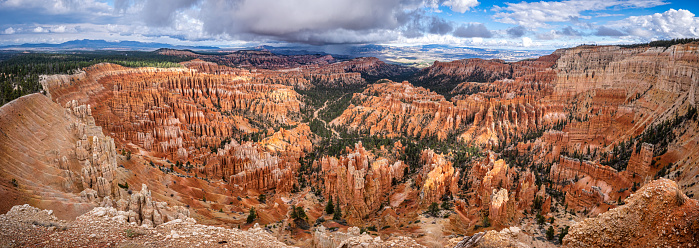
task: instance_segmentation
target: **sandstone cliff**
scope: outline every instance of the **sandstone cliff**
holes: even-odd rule
[[[5,105],[0,108],[0,128],[4,137],[0,141],[0,150],[3,154],[0,158],[0,174],[5,181],[13,180],[17,186],[2,187],[8,197],[2,206],[3,211],[7,211],[12,203],[28,202],[33,205],[54,210],[62,218],[72,218],[88,210],[92,204],[81,203],[78,193],[91,190],[96,197],[115,196],[121,195],[116,184],[116,154],[114,142],[110,137],[104,135],[101,128],[96,125],[89,107],[72,102],[66,104],[65,109],[41,94],[32,94],[20,98]]]
[[[323,193],[326,198],[333,197],[342,207],[347,214],[343,216],[349,220],[360,220],[365,216],[378,210],[388,199],[388,195],[392,192],[393,183],[402,179],[404,175],[404,171],[407,166],[401,161],[396,161],[392,162],[385,158],[377,157],[371,153],[366,151],[360,142],[356,144],[353,150],[339,158],[333,157],[324,157],[319,160],[319,165],[321,168],[321,177],[324,182],[319,185],[324,188]]]

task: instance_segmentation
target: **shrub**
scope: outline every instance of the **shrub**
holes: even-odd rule
[[[125,230],[125,236],[129,238],[133,238],[139,236],[144,235],[145,233],[139,230],[135,230],[130,228]]]

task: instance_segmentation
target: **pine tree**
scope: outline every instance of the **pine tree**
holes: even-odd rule
[[[246,221],[248,222],[246,223],[252,223],[257,217],[254,207],[251,207],[249,214]]]
[[[567,225],[566,227],[561,230],[559,234],[559,242],[562,243],[563,238],[568,234],[569,228]]]
[[[296,215],[298,219],[306,219],[308,218],[302,206],[297,206],[295,212],[296,210]]]
[[[302,206],[293,206],[292,204],[291,209],[290,218],[295,220],[298,219],[308,219],[307,215],[306,215],[305,211]]]
[[[554,231],[553,226],[549,226],[548,231],[547,229],[546,235],[548,240],[552,240],[554,237]]]
[[[333,204],[332,197],[333,196],[330,196],[327,204],[325,208],[326,213],[329,214],[333,214],[334,212],[334,208],[335,208]]]
[[[293,205],[292,204],[291,209],[290,218],[293,219],[298,219],[298,216],[296,211],[296,207]]]
[[[427,212],[434,217],[438,217],[439,209],[439,205],[436,203],[434,202],[428,207],[428,211]]]
[[[333,219],[336,220],[340,220],[342,217],[341,212],[341,208],[339,203],[335,205],[335,209],[333,215]]]

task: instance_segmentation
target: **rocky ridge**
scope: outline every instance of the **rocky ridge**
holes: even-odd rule
[[[633,246],[639,247],[650,246],[695,247],[699,238],[699,203],[693,199],[688,199],[675,182],[667,179],[659,179],[645,185],[638,191],[625,200],[626,204],[613,209],[596,217],[586,219],[572,226],[568,234],[563,240],[563,245],[569,247],[610,247]]]

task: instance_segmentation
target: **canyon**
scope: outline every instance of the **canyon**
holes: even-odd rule
[[[0,218],[18,227],[39,219],[57,224],[33,226],[31,231],[46,235],[76,232],[78,237],[90,236],[74,226],[87,222],[102,227],[114,225],[113,231],[138,230],[143,237],[102,238],[111,244],[159,244],[191,242],[263,242],[270,246],[333,247],[423,247],[498,247],[685,246],[699,242],[699,207],[696,194],[699,175],[699,128],[695,96],[699,91],[699,42],[667,46],[581,46],[557,50],[549,55],[517,62],[476,59],[439,62],[420,70],[386,63],[376,58],[337,58],[330,55],[284,55],[252,50],[203,55],[191,51],[162,49],[157,54],[188,59],[171,68],[129,67],[108,63],[95,64],[70,75],[47,75],[42,78],[43,92],[23,96],[0,107],[0,191],[7,200],[0,202]],[[217,236],[217,240],[177,237],[192,230]],[[3,239],[27,240],[18,245],[33,245],[38,239],[9,233]]]

